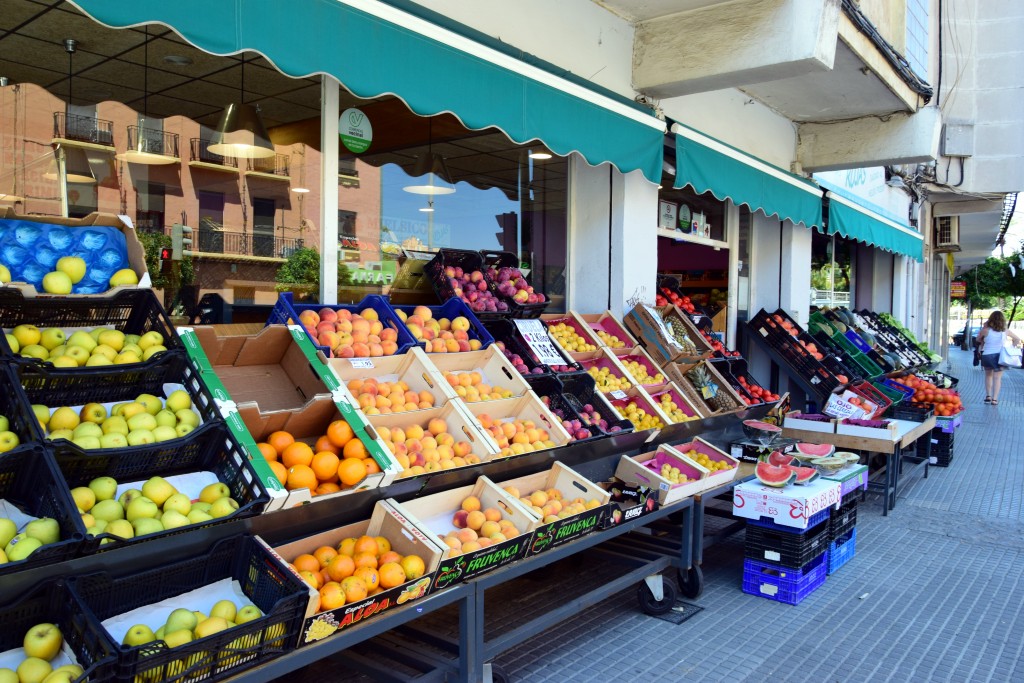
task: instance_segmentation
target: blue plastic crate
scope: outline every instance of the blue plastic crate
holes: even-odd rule
[[[743,592],[787,604],[796,605],[825,582],[827,576],[829,551],[825,550],[801,569],[791,569],[775,564],[748,559],[744,560],[744,568],[742,588]]]
[[[457,298],[453,298],[440,305],[426,306],[432,313],[434,319],[446,318],[450,320],[460,316],[467,318],[470,324],[468,335],[470,339],[475,339],[481,342],[481,350],[485,349],[495,341],[493,336],[486,330],[481,322],[465,302]],[[412,315],[416,305],[405,305],[397,306],[393,305],[394,310],[400,310],[407,315]]]
[[[828,559],[828,576],[834,573],[841,567],[851,560],[855,556],[856,533],[856,526],[844,535],[831,542],[827,553]]]
[[[847,330],[844,334],[847,339],[856,347],[859,352],[866,354],[873,348],[865,342],[855,331]]]
[[[802,528],[780,525],[773,522],[771,517],[763,516],[758,519],[750,519],[746,520],[748,524],[762,527],[773,530],[799,534],[812,529],[822,523],[828,520],[831,508],[827,507],[811,516],[806,527]]]
[[[398,316],[387,297],[379,295],[368,295],[357,305],[294,304],[292,292],[282,292],[271,312],[266,324],[289,324],[300,325],[299,316],[303,311],[310,310],[316,312],[326,307],[336,310],[344,309],[354,313],[370,308],[376,311],[380,320],[385,326],[397,330],[397,342],[398,348],[395,355],[403,354],[418,343]],[[331,358],[331,350],[325,346],[319,345],[316,339],[309,335],[307,329],[307,334],[316,348],[326,356]]]

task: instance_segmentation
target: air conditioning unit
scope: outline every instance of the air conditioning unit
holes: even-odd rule
[[[944,253],[957,252],[962,251],[959,242],[959,216],[942,216],[933,218],[934,226],[934,238],[933,251],[936,253]]]

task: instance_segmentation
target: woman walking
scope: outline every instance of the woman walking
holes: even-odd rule
[[[1007,335],[1014,340],[1015,345],[1022,344],[1022,338],[1008,328],[1004,314],[1000,311],[995,311],[990,316],[977,338],[976,344],[981,350],[981,365],[985,370],[986,404],[997,405],[1001,386],[1003,368],[999,364],[1000,351],[1006,342]]]

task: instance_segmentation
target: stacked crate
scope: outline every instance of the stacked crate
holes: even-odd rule
[[[833,511],[829,519],[829,536],[828,575],[832,574],[852,559],[855,553],[856,539],[856,527],[858,499],[858,492],[854,490],[844,496],[837,511]]]
[[[747,520],[743,582],[742,590],[746,593],[793,605],[798,604],[825,582],[829,568],[829,550],[831,527],[830,510],[827,508],[811,516],[805,529],[797,529],[776,524],[764,518],[760,520]]]

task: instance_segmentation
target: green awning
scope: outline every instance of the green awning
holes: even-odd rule
[[[639,169],[650,182],[659,183],[662,171],[664,123],[628,99],[596,90],[424,19],[374,0],[69,0],[98,22],[117,29],[157,22],[171,28],[199,49],[221,56],[254,50],[267,58],[283,73],[296,78],[328,73],[359,98],[372,98],[390,94],[400,97],[418,116],[452,112],[471,130],[497,126],[518,144],[538,139],[559,156],[577,152],[593,166],[609,161],[624,173]]]
[[[829,201],[828,214],[828,234],[837,234],[850,239],[856,240],[883,250],[910,257],[918,261],[923,261],[923,235],[913,228],[883,214],[882,210],[844,193],[825,183],[821,184],[827,191]]]
[[[672,126],[676,143],[676,172],[674,187],[679,188],[690,186],[698,193],[710,192],[719,200],[729,199],[735,204],[748,206],[751,211],[762,210],[767,216],[775,216],[809,227],[822,226],[822,192],[815,182],[786,171],[681,124],[677,123]]]

